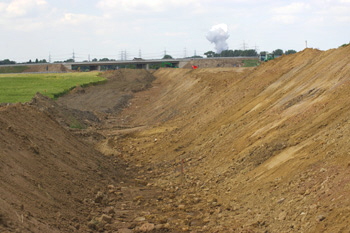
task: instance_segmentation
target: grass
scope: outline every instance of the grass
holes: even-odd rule
[[[81,73],[75,72],[77,73],[73,73],[29,74],[0,74],[0,103],[13,103],[22,102],[22,103],[30,101],[37,92],[39,92],[51,98],[56,98],[68,92],[73,88],[77,86],[84,86],[91,85],[105,81],[105,78],[99,76],[99,72],[87,72]]]
[[[0,74],[7,73],[20,73],[28,69],[28,67],[26,66],[9,66],[1,67],[0,65]]]
[[[242,66],[245,67],[254,67],[259,65],[260,63],[260,61],[258,60],[244,60],[242,61],[244,65]]]
[[[70,128],[77,129],[86,129],[86,126],[80,122],[76,119],[71,119],[70,126]]]

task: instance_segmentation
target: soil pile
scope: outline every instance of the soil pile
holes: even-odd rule
[[[64,72],[69,72],[70,70],[63,65],[61,64],[37,64],[39,65],[34,65],[28,66],[28,70],[27,68],[24,72],[59,72],[57,73]]]
[[[350,76],[350,46],[324,52],[308,48],[297,54],[282,57],[268,62],[254,69],[219,69],[177,70],[164,69],[153,73],[157,78],[152,89],[137,94],[131,105],[120,117],[119,124],[151,126],[137,131],[111,137],[103,145],[110,146],[128,160],[139,164],[146,170],[151,170],[154,178],[151,183],[176,193],[174,199],[164,200],[170,204],[164,211],[170,224],[196,231],[213,232],[248,231],[259,232],[342,232],[350,227],[349,196],[350,166],[349,162],[350,118],[349,94]]]

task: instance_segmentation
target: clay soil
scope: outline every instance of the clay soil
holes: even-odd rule
[[[337,49],[325,51],[310,49],[267,62],[255,68],[160,69],[152,74],[143,70],[123,70],[106,72],[107,83],[87,88],[77,88],[69,94],[54,102],[38,94],[30,103],[0,107],[0,232],[349,232],[350,224],[350,118],[349,94],[350,86],[350,46]],[[73,128],[72,123],[81,127]]]

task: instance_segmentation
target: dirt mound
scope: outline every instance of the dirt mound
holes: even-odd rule
[[[29,68],[22,72],[60,72],[69,72],[70,70],[63,65],[61,64],[40,64],[36,65],[32,65],[27,67]]]
[[[346,184],[350,178],[349,161],[349,114],[350,56],[350,46],[324,52],[308,48],[297,54],[285,56],[265,63],[257,68],[236,70],[227,68],[190,70],[159,70],[153,74],[157,77],[152,89],[137,94],[129,108],[124,111],[119,122],[127,121],[129,125],[148,125],[152,126],[120,137],[110,138],[108,142],[128,160],[135,161],[153,170],[155,184],[165,188],[179,188],[178,197],[172,200],[176,203],[184,201],[181,197],[186,196],[183,214],[202,209],[203,214],[189,221],[201,222],[198,226],[189,227],[194,230],[228,232],[234,228],[238,231],[269,232],[342,232],[350,226],[350,215],[346,207],[350,205],[350,198],[346,195],[350,190]]]
[[[89,145],[79,140],[66,130],[61,127],[57,122],[48,115],[31,106],[17,104],[7,107],[0,107],[0,177],[0,232],[71,232],[78,229],[83,232],[88,232],[87,221],[97,190],[104,190],[108,185],[119,180],[124,174],[120,168],[112,165],[111,161],[96,151]]]

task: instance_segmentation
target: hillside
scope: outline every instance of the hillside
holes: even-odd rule
[[[168,189],[180,189],[173,203],[175,207],[180,205],[184,213],[191,213],[202,209],[200,216],[193,217],[203,222],[189,229],[227,232],[232,228],[238,231],[279,232],[342,232],[350,226],[350,215],[348,209],[350,201],[347,195],[350,188],[347,184],[350,178],[349,147],[349,100],[350,68],[349,45],[347,47],[323,52],[311,49],[270,61],[254,69],[232,69],[226,68],[189,70],[159,70],[154,74],[157,78],[152,89],[137,95],[130,107],[123,112],[120,121],[135,126],[145,125],[149,128],[108,139],[109,145],[113,145],[128,160],[139,163],[157,174],[153,181],[155,185]],[[178,224],[187,224],[182,218]]]
[[[349,157],[350,123],[349,89],[350,81],[350,45],[338,49],[323,51],[309,49],[264,63],[256,68],[231,67],[188,69],[161,69],[151,74],[145,71],[113,71],[105,73],[108,83],[75,90],[55,103],[38,95],[30,103],[0,107],[0,231],[9,232],[236,232],[347,232],[350,225],[349,197],[350,163]],[[70,129],[67,122],[72,117],[86,124],[87,129]]]

